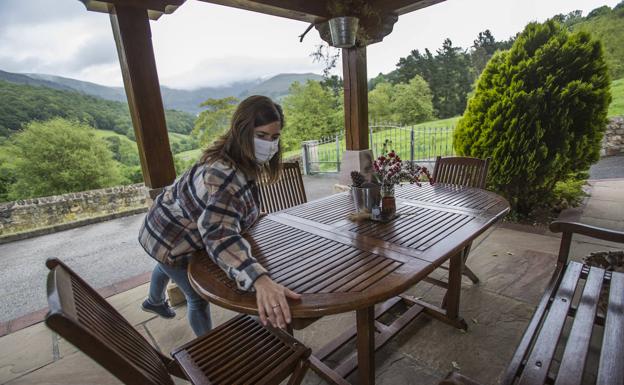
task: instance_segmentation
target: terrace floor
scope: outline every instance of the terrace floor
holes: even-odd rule
[[[474,244],[468,263],[482,281],[477,286],[465,279],[462,292],[461,311],[469,326],[468,332],[463,332],[425,316],[419,317],[379,351],[376,356],[377,384],[436,384],[449,371],[454,369],[486,384],[497,384],[518,342],[547,281],[553,270],[560,236],[549,233],[546,229],[506,224],[501,224],[482,235]],[[114,377],[72,346],[47,329],[42,322],[0,337],[0,384],[82,384],[120,384]],[[147,283],[107,298],[152,344],[166,353],[194,337],[185,318],[185,306],[176,307],[177,315],[174,320],[165,320],[141,311],[139,307],[147,292]],[[568,219],[624,231],[624,179],[604,179],[590,181],[591,195],[582,207],[565,212],[564,216]],[[349,313],[322,319],[303,331],[295,331],[295,336],[310,347],[319,347],[354,323],[354,314]],[[574,239],[572,254],[577,260],[591,251],[612,249],[613,244],[580,236]],[[411,289],[411,294],[432,301],[440,301],[442,293],[438,288],[425,283]],[[215,326],[234,316],[231,312],[213,305],[211,309]],[[304,384],[320,384],[325,383],[313,373],[308,372]],[[357,376],[351,376],[350,381],[357,385]]]

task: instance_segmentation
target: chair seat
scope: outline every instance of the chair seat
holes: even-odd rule
[[[196,339],[173,351],[172,355],[188,377],[195,384],[279,384],[286,376],[294,371],[303,358],[309,355],[309,350],[292,338],[281,331],[263,327],[254,319],[245,315],[239,315],[216,328],[207,334]]]

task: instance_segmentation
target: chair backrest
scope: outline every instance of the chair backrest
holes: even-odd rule
[[[283,168],[279,180],[274,183],[269,183],[267,176],[263,174],[258,179],[258,186],[260,202],[260,208],[262,212],[270,213],[286,209],[307,202],[303,181],[298,162],[287,163],[283,163]]]
[[[174,385],[166,367],[173,361],[153,348],[111,305],[73,271],[57,259],[49,259],[46,264],[50,270],[47,283],[47,291],[49,310],[45,321],[47,326],[85,353],[126,384],[157,385]]]
[[[470,187],[485,188],[489,163],[492,158],[483,159],[468,157],[447,157],[443,158],[438,156],[435,163],[433,177],[435,183],[448,184]]]

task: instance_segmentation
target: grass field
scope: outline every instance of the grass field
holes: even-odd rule
[[[612,101],[609,107],[608,114],[609,117],[614,116],[620,116],[624,115],[624,78],[613,81],[611,85]]]
[[[113,131],[106,130],[96,129],[96,136],[103,138],[114,136],[120,137],[122,141],[128,141],[134,143],[136,142],[130,139],[125,135],[119,134]],[[169,133],[170,144],[173,145],[173,143],[179,142],[190,137],[187,135],[176,133]]]
[[[181,159],[186,161],[191,160],[198,160],[201,155],[202,151],[202,149],[192,149],[194,150],[190,150],[179,153],[175,156]]]

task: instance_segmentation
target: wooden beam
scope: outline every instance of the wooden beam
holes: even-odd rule
[[[171,14],[187,0],[80,0],[89,11],[108,13],[112,13],[116,5],[117,6],[125,6],[146,9],[151,20],[156,20],[164,14]]]
[[[152,189],[161,187],[171,184],[175,178],[175,172],[173,158],[170,149],[164,112],[151,38],[151,33],[147,10],[138,8],[116,5],[110,17],[122,71],[123,78],[140,157],[142,170],[146,186]]]
[[[378,8],[386,12],[392,12],[401,15],[421,9],[434,5],[441,2],[446,0],[370,0],[371,6]]]
[[[346,150],[365,150],[369,148],[368,137],[368,92],[367,77],[366,54],[366,47],[342,48],[344,89],[344,108],[346,143]]]
[[[315,23],[330,18],[327,5],[327,1],[307,0],[200,0],[205,2],[227,6],[270,15],[288,18],[311,23]]]

